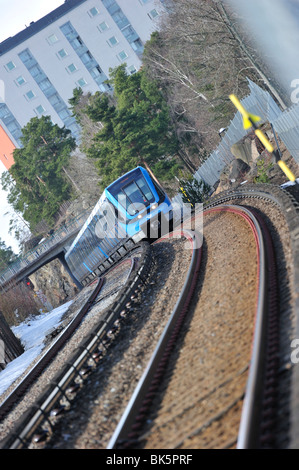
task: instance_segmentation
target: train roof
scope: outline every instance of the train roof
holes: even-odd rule
[[[114,181],[109,185],[105,188],[108,190],[115,184],[121,181],[126,178],[133,173],[138,169],[142,170],[140,171],[145,171],[144,167],[138,166],[123,175]]]

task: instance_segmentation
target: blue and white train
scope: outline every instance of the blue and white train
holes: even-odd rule
[[[66,261],[75,278],[84,286],[118,260],[131,248],[142,239],[156,239],[172,230],[173,226],[173,212],[171,202],[166,193],[150,174],[143,167],[137,167],[116,180],[106,188],[74,241],[68,250],[65,256]]]

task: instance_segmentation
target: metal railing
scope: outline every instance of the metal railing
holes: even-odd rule
[[[295,104],[291,107],[285,110],[281,110],[271,95],[249,79],[248,80],[250,94],[241,101],[242,105],[251,113],[261,117],[261,123],[268,122],[272,124],[273,128],[277,134],[297,163],[299,163],[299,104]],[[198,181],[202,180],[212,186],[220,179],[220,176],[225,167],[231,163],[235,158],[231,151],[231,147],[246,135],[249,132],[243,128],[243,120],[241,114],[237,112],[227,128],[225,133],[219,145],[210,155],[194,174],[194,176]],[[182,205],[182,199],[180,195],[176,195],[171,201]]]
[[[241,115],[238,111],[232,120],[231,120],[223,138],[218,146],[198,169],[194,175],[196,179],[203,180],[207,183],[212,186],[218,181],[222,172],[226,165],[230,164],[235,158],[231,151],[231,147],[249,132],[243,128],[243,120]],[[283,113],[269,93],[263,90],[253,82],[248,79],[250,94],[241,101],[243,105],[250,113],[255,114],[261,117],[262,123],[268,121],[272,123],[275,128],[276,123]],[[298,135],[298,146],[299,144],[299,133]]]
[[[59,243],[80,229],[86,220],[90,212],[89,211],[85,211],[75,218],[71,220],[68,224],[63,226],[56,231],[49,237],[29,251],[21,258],[12,264],[2,271],[0,271],[0,285],[3,284],[12,279],[23,269],[31,264],[41,256],[48,252]]]

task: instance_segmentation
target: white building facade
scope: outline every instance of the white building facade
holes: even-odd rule
[[[109,77],[109,69],[126,62],[127,73],[133,73],[140,69],[144,44],[149,38],[152,32],[158,29],[159,21],[165,11],[162,0],[66,0],[64,4],[36,22],[31,23],[27,28],[16,35],[0,43],[0,81],[2,93],[0,97],[0,124],[18,148],[20,144],[21,130],[33,116],[51,115],[52,122],[70,129],[75,137],[79,136],[80,130],[71,114],[68,101],[73,95],[74,88],[81,87],[84,92],[109,91],[111,87],[105,82]]]

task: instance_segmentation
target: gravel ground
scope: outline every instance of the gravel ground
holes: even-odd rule
[[[46,448],[102,449],[106,447],[123,412],[153,351],[179,295],[191,257],[191,251],[186,248],[186,241],[169,239],[152,246],[156,262],[149,282],[131,311],[112,348],[96,370],[87,380],[85,385],[77,395],[71,408],[57,421],[54,434],[45,444]],[[253,253],[249,250],[251,243],[243,245],[237,233],[233,234],[229,223],[224,227],[217,223],[212,214],[204,228],[205,244],[203,261],[206,274],[208,265],[214,270],[213,281],[209,289],[204,291],[204,283],[200,284],[201,295],[198,300],[202,308],[196,309],[192,319],[198,317],[206,321],[206,325],[199,322],[195,326],[198,335],[195,343],[186,344],[185,351],[190,350],[186,357],[187,369],[194,364],[207,372],[211,370],[215,386],[221,392],[220,380],[222,372],[227,366],[227,361],[223,359],[220,371],[211,363],[209,368],[205,369],[209,356],[221,361],[225,349],[234,356],[250,344],[250,340],[242,334],[251,328],[253,304],[255,300],[253,276],[255,266]],[[264,213],[273,236],[279,262],[281,326],[280,343],[281,355],[279,400],[280,404],[278,432],[280,437],[278,447],[287,446],[289,425],[289,402],[291,366],[290,361],[290,343],[295,320],[292,315],[292,269],[293,263],[289,237],[283,214],[273,204],[249,198],[240,200],[241,204],[255,207]],[[227,397],[228,407],[227,414],[231,414],[234,430],[241,411],[241,396],[245,386],[249,356],[242,360],[239,368],[233,365],[230,383],[227,393],[237,391],[234,404],[232,396]],[[201,431],[195,435],[191,427],[188,440],[178,434],[178,429],[174,426],[175,447],[197,448],[203,446],[212,448],[218,445],[213,439],[213,432],[200,442],[204,435]],[[241,289],[245,282],[246,287],[245,306],[240,305],[235,322],[223,315],[234,303],[236,298],[242,299]],[[24,401],[17,415],[11,413],[1,428],[0,439],[11,429],[13,424],[29,405]],[[226,430],[220,446],[233,447],[237,438]],[[33,390],[33,398],[38,396],[50,378],[45,374]],[[203,391],[197,390],[194,395],[205,412],[209,412]],[[249,260],[236,274],[228,275],[228,268],[238,265],[240,258]],[[205,414],[207,424],[217,411],[217,400],[210,404],[210,414]],[[62,357],[55,360],[53,375],[60,369],[66,358]],[[221,436],[222,432],[216,419],[209,427]],[[202,381],[203,387],[210,387],[209,379],[203,376]],[[197,348],[201,342],[205,345],[200,356]],[[238,325],[238,336],[233,331],[234,323]],[[249,274],[244,282],[243,271]],[[226,332],[219,340],[222,328]],[[215,240],[223,238],[219,246]],[[173,388],[173,394],[178,396],[178,392]],[[231,232],[230,244],[227,237]],[[211,322],[208,328],[208,315]],[[234,287],[229,283],[234,280]],[[220,272],[224,276],[221,281]]]
[[[145,449],[177,449],[220,448],[234,446],[237,438],[242,406],[242,400],[247,380],[248,365],[250,358],[257,294],[257,258],[255,241],[249,225],[239,215],[218,212],[204,215],[204,249],[197,291],[194,296],[193,309],[189,314],[189,318],[182,332],[182,338],[178,345],[167,376],[161,386],[163,396],[154,402],[152,416],[148,417],[154,421],[145,432]]]
[[[105,356],[101,364],[89,378],[67,413],[57,423],[53,437],[46,444],[46,448],[76,449],[105,449],[122,414],[138,382],[174,307],[184,282],[191,258],[191,250],[186,248],[186,241],[182,239],[173,240],[167,239],[151,247],[156,261],[148,284],[117,336],[115,341],[109,349],[109,354]]]
[[[140,446],[150,449],[161,449],[232,448],[236,447],[238,430],[242,409],[242,402],[247,380],[255,307],[255,256],[253,246],[245,232],[240,238],[240,228],[234,234],[232,224],[225,225],[223,217],[210,214],[205,218],[204,231],[205,238],[203,259],[204,275],[199,284],[200,295],[195,301],[194,312],[192,318],[186,327],[186,337],[177,347],[177,361],[174,367],[170,367],[170,378],[166,377],[166,383],[161,384],[162,398],[154,402],[153,424],[144,430]],[[276,436],[276,448],[284,448],[288,446],[291,417],[290,400],[292,366],[290,362],[290,345],[293,335],[295,318],[293,314],[294,296],[293,273],[294,268],[289,235],[284,215],[278,207],[269,202],[251,198],[238,201],[234,200],[230,204],[241,204],[257,208],[263,214],[272,235],[276,251],[280,294],[280,331],[278,411],[274,432]]]
[[[291,247],[290,235],[286,223],[284,215],[279,208],[268,202],[249,199],[247,200],[242,200],[242,204],[254,207],[264,214],[273,239],[276,253],[278,276],[279,298],[279,352],[278,403],[276,428],[274,432],[276,436],[275,448],[287,448],[290,438],[290,420],[292,419],[290,407],[291,383],[293,370],[296,365],[292,364],[290,358],[292,350],[291,343],[295,336],[296,315],[294,309],[296,298],[294,280],[294,259]]]
[[[125,283],[132,263],[128,261],[113,269],[106,277],[106,281],[100,293],[99,298],[104,297],[103,300],[96,304],[95,308],[89,311],[82,321],[80,326],[75,332],[64,348],[58,354],[54,361],[48,366],[44,372],[28,391],[19,404],[9,413],[7,417],[0,425],[0,440],[4,439],[7,434],[12,430],[14,424],[33,403],[43,391],[46,386],[55,376],[65,363],[73,354],[75,349],[90,332],[94,326],[98,323],[100,316],[116,298],[117,292],[107,298],[105,295],[111,287],[111,282],[115,288],[115,277],[119,282],[118,286],[119,290]],[[63,317],[63,327],[67,326],[80,310],[95,288],[96,284],[92,283],[91,285],[83,289],[75,298],[73,303]],[[18,383],[19,383],[32,367],[51,346],[53,340],[58,338],[53,330],[47,337],[45,341],[46,346],[42,352],[21,376],[18,380],[11,385],[1,397],[1,401],[4,401]]]

